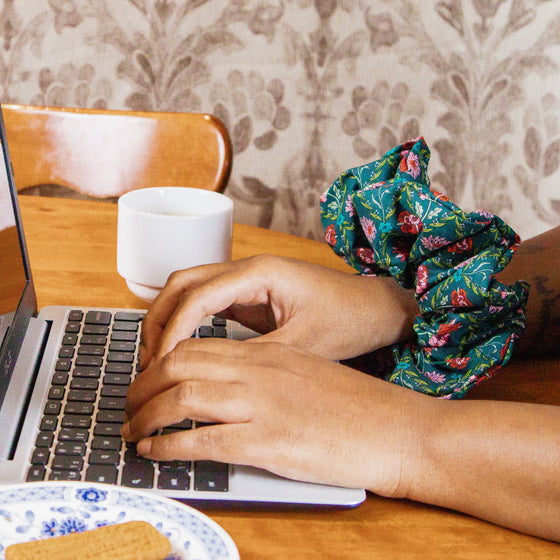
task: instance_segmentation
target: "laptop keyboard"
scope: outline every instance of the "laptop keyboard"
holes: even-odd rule
[[[126,391],[137,370],[137,350],[142,313],[121,311],[117,312],[72,310],[69,314],[48,396],[27,475],[27,481],[58,480],[76,480],[107,483],[139,488],[154,488],[165,490],[228,492],[228,465],[209,461],[180,461],[158,462],[145,459],[136,453],[135,445],[123,441],[119,433],[123,422]],[[226,321],[215,316],[201,325],[193,336],[226,338],[227,334]],[[160,433],[196,428],[195,422],[188,420],[162,429]]]

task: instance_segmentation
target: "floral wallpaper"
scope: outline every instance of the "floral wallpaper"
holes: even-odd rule
[[[2,0],[0,14],[0,99],[4,102],[159,111],[198,111],[214,113],[224,121],[232,138],[235,165],[226,191],[235,201],[236,220],[312,238],[322,238],[318,206],[319,196],[343,170],[377,158],[394,145],[422,134],[432,151],[430,174],[434,186],[467,210],[482,208],[498,213],[525,238],[560,224],[560,0],[14,0]]]

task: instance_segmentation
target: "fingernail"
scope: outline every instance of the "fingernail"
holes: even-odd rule
[[[130,437],[130,422],[126,422],[121,429],[121,437],[126,440],[128,440]]]

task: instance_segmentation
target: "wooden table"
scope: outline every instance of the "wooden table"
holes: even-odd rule
[[[317,560],[350,558],[359,560],[404,558],[441,559],[482,559],[560,558],[560,545],[514,532],[459,513],[404,500],[391,500],[368,494],[366,503],[350,510],[285,509],[241,506],[224,510],[217,506],[204,511],[226,529],[237,544],[242,559],[296,559]],[[145,305],[129,292],[124,281],[116,272],[116,233],[117,207],[113,204],[32,197],[19,197],[40,308],[52,304],[102,306],[137,308]],[[511,363],[501,375],[479,386],[476,397],[527,400],[560,404],[559,359]],[[350,270],[324,244],[244,225],[235,225],[233,255],[235,259],[264,252],[298,258],[344,270]]]

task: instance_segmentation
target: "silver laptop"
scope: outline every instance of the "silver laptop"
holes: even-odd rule
[[[50,480],[74,480],[106,483],[144,489],[182,500],[214,500],[350,506],[359,505],[365,498],[365,491],[291,481],[256,468],[205,461],[190,462],[186,461],[152,462],[137,455],[134,445],[126,444],[120,437],[126,391],[136,372],[137,348],[144,310],[86,309],[77,303],[76,307],[48,307],[37,313],[34,288],[6,141],[5,129],[0,111],[0,139],[3,155],[0,161],[0,484]],[[255,334],[236,323],[208,317],[198,329],[195,336],[244,339]],[[187,419],[178,424],[164,428],[164,432],[195,428],[196,424]]]

